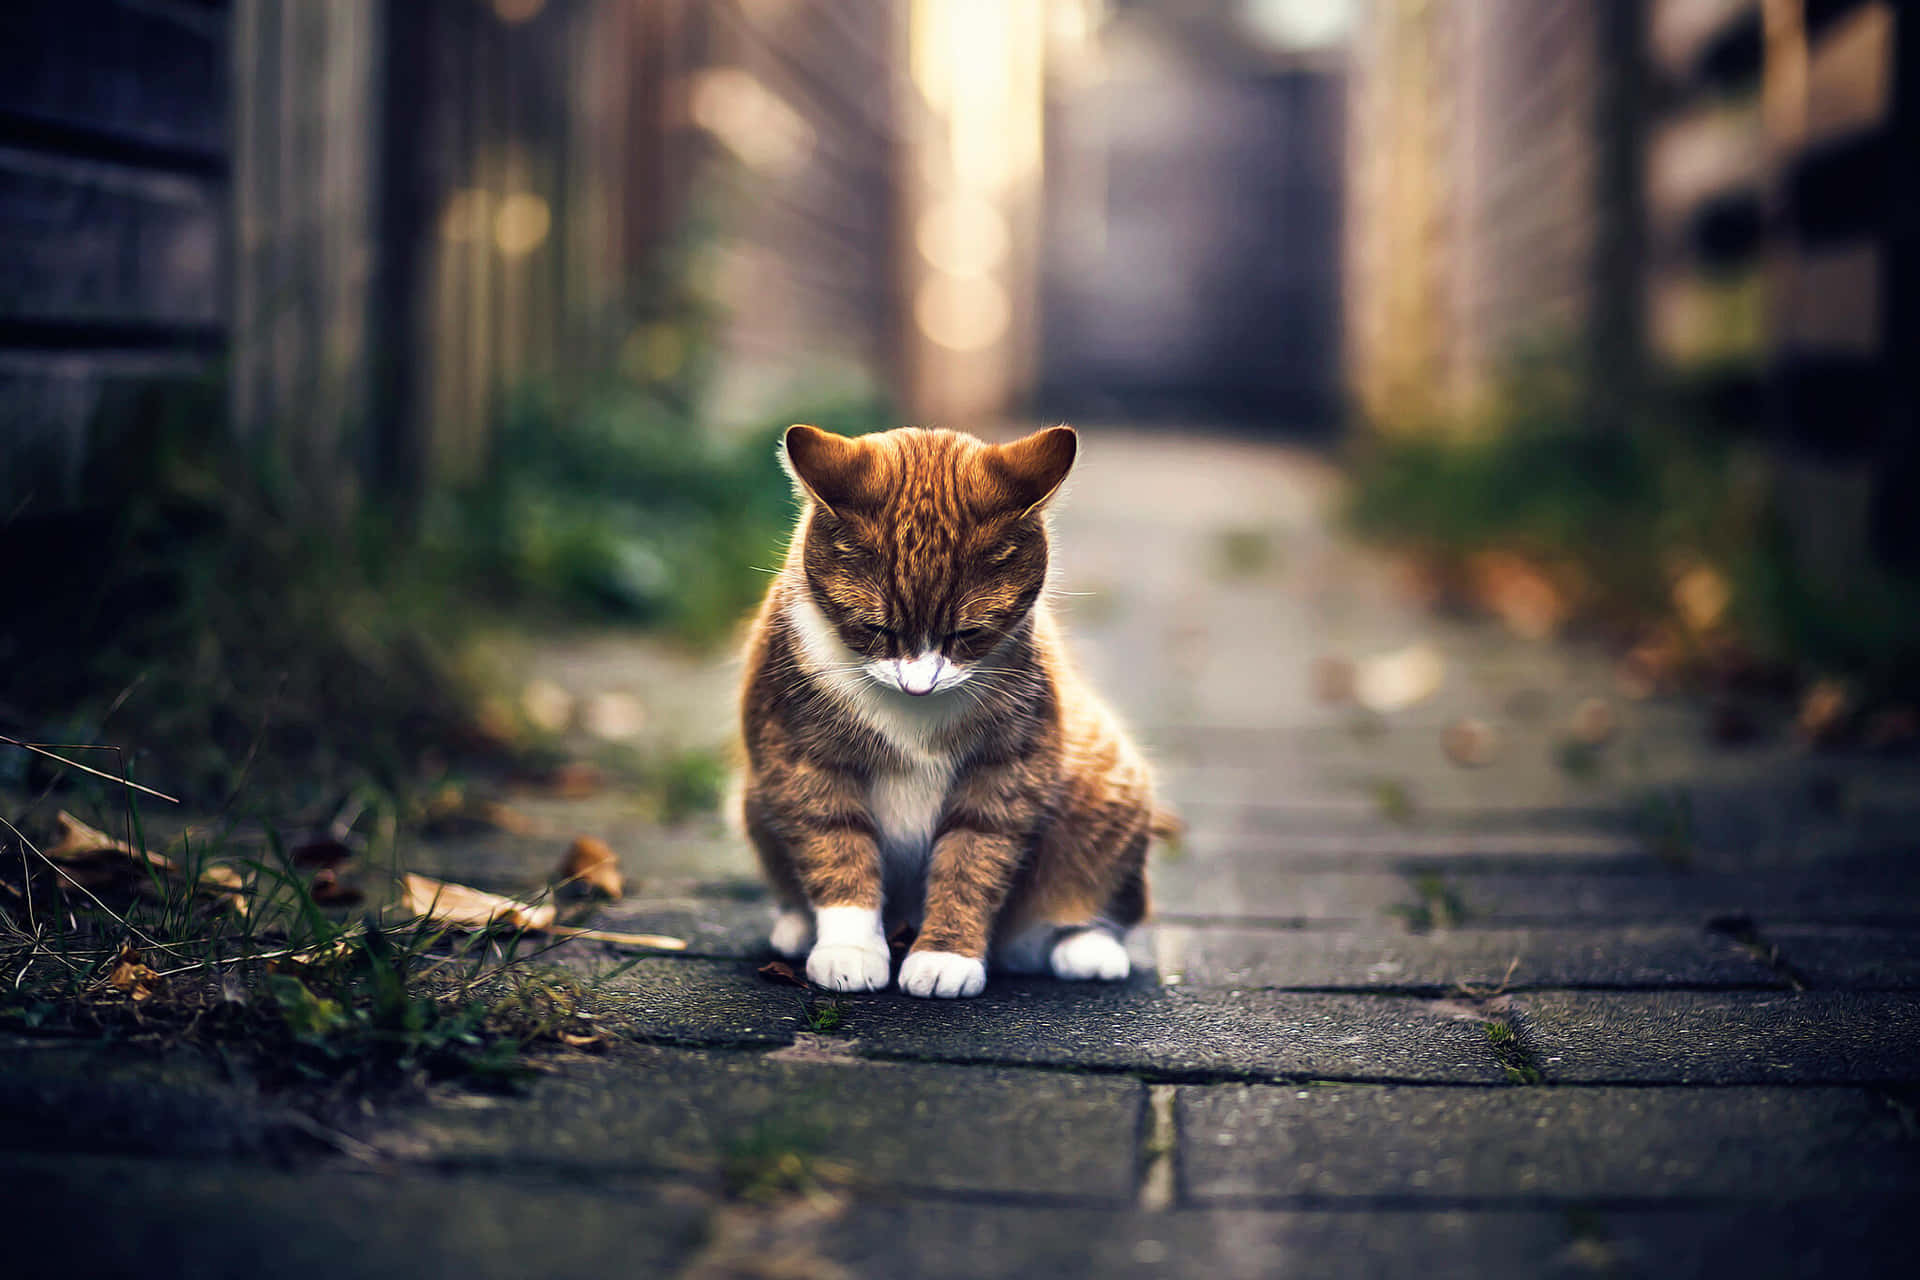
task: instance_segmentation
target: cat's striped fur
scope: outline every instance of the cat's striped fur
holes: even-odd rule
[[[1155,820],[1148,769],[1112,716],[1073,671],[1045,598],[1049,548],[1044,509],[1074,462],[1076,435],[1061,426],[1000,447],[954,432],[902,429],[853,440],[801,425],[787,432],[784,455],[805,505],[786,559],[756,620],[747,650],[743,710],[747,766],[743,796],[744,823],[784,910],[772,937],[777,950],[808,955],[808,978],[834,990],[879,989],[890,979],[886,936],[904,924],[918,931],[898,979],[914,995],[974,995],[983,987],[989,950],[1007,968],[1049,969],[1063,977],[1125,977],[1124,931],[1146,914],[1145,856]]]

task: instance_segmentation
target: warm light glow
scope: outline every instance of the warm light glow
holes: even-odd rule
[[[959,188],[1000,191],[1037,171],[1040,162],[1042,86],[1046,8],[1026,0],[915,0],[910,31],[910,70],[916,85],[934,114],[946,118],[946,172]]]
[[[923,257],[937,269],[956,276],[975,276],[989,274],[1007,258],[1010,236],[1005,216],[982,199],[960,196],[941,201],[924,211],[916,227],[916,243]]]
[[[1354,20],[1354,0],[1242,0],[1242,23],[1255,38],[1278,49],[1295,52],[1326,49],[1346,40]]]
[[[935,274],[922,283],[915,300],[915,319],[922,332],[935,344],[957,351],[977,351],[993,346],[1009,331],[1012,310],[1005,289],[991,278]]]
[[[810,124],[783,99],[746,70],[737,68],[714,68],[699,73],[692,82],[688,108],[693,121],[712,134],[749,167],[778,174],[793,174],[805,165],[815,145],[815,134]]]
[[[492,7],[497,17],[503,22],[510,24],[524,23],[536,17],[545,8],[546,0],[492,0]]]
[[[545,240],[550,230],[551,218],[548,203],[538,195],[522,192],[505,196],[494,218],[493,234],[496,246],[507,257],[518,257],[530,253]]]
[[[490,195],[484,189],[468,188],[455,191],[449,198],[441,217],[441,235],[448,240],[467,242],[486,239],[490,218]]]

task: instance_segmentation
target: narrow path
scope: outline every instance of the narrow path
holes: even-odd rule
[[[1160,922],[1132,940],[1142,972],[1116,988],[996,978],[978,1001],[925,1003],[890,993],[835,1002],[837,1026],[821,1031],[818,998],[756,975],[767,912],[738,844],[700,823],[661,838],[607,799],[554,816],[612,833],[641,886],[605,923],[689,937],[687,955],[641,959],[608,987],[632,1039],[603,1056],[565,1055],[523,1100],[456,1094],[355,1128],[374,1156],[295,1165],[185,1164],[129,1142],[0,1159],[1,1205],[59,1223],[111,1201],[128,1226],[126,1259],[198,1260],[200,1274],[339,1274],[349,1244],[359,1271],[436,1275],[651,1273],[859,1276],[1618,1273],[1666,1276],[1891,1271],[1920,1178],[1920,869],[1910,841],[1920,797],[1911,764],[1807,757],[1781,732],[1737,753],[1710,744],[1697,707],[1622,698],[1602,653],[1512,638],[1490,625],[1436,622],[1398,590],[1390,566],[1335,535],[1333,477],[1310,459],[1258,444],[1095,432],[1058,520],[1062,601],[1086,665],[1150,742],[1189,834],[1153,868]],[[551,850],[505,839],[438,849],[445,867],[504,880],[542,868]],[[727,679],[629,671],[605,648],[571,656],[574,676],[724,691]],[[1616,725],[1599,745],[1577,743],[1572,719],[1598,697]],[[682,695],[693,738],[726,722]],[[1480,724],[1468,752],[1446,736],[1463,718]],[[1376,711],[1341,693],[1350,669]],[[585,967],[619,958],[581,947]]]

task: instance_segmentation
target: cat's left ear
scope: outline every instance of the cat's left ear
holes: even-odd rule
[[[1070,427],[1063,425],[1042,430],[1013,443],[994,447],[996,466],[1012,500],[1007,505],[1019,507],[1023,517],[1044,505],[1057,491],[1068,475],[1077,454],[1077,433]]]

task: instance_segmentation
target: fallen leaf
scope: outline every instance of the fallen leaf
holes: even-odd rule
[[[764,965],[758,969],[759,975],[773,981],[780,981],[804,988],[809,985],[806,979],[799,975],[790,965],[783,961],[775,960]]]
[[[582,1050],[596,1050],[605,1048],[605,1040],[599,1032],[583,1034],[561,1031],[557,1036],[558,1041],[569,1047]]]
[[[1500,746],[1499,734],[1492,726],[1478,719],[1463,718],[1449,725],[1441,735],[1442,748],[1448,759],[1460,767],[1477,768],[1490,764],[1498,757]]]
[[[161,976],[146,964],[141,954],[129,943],[125,943],[115,959],[114,966],[107,979],[108,986],[138,1002],[148,999],[165,984]]]
[[[1688,628],[1698,634],[1711,630],[1721,621],[1731,601],[1731,589],[1726,580],[1719,572],[1706,565],[1695,565],[1681,572],[1675,580],[1672,590],[1672,596],[1676,611]]]
[[[554,923],[556,911],[552,903],[535,905],[450,882],[441,881],[412,873],[405,873],[402,878],[402,903],[405,910],[416,918],[453,928],[478,929],[505,927],[527,930],[545,930]]]
[[[1443,684],[1445,672],[1445,660],[1434,650],[1426,645],[1417,644],[1403,649],[1368,659],[1358,664],[1355,674],[1354,695],[1361,704],[1371,710],[1382,713],[1400,710],[1414,705],[1432,696]]]
[[[1590,745],[1599,745],[1609,740],[1617,730],[1617,718],[1611,704],[1602,698],[1590,697],[1578,704],[1568,722],[1569,733],[1577,740]]]
[[[1845,682],[1829,678],[1816,681],[1803,696],[1796,720],[1798,731],[1803,740],[1816,745],[1834,742],[1844,730],[1853,710],[1853,698]]]
[[[1474,555],[1468,563],[1469,586],[1479,604],[1504,622],[1512,632],[1526,639],[1546,639],[1559,630],[1571,611],[1567,595],[1546,572],[1520,556],[1500,551],[1488,551]]]
[[[610,900],[618,900],[624,894],[624,882],[616,853],[603,841],[593,836],[580,836],[571,843],[558,871],[559,884],[579,884]]]

